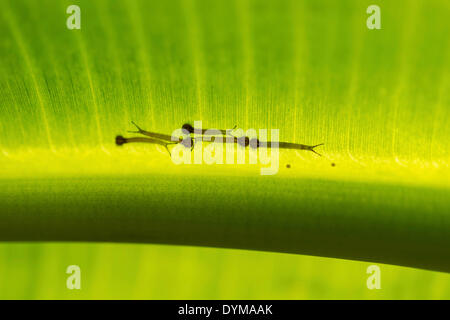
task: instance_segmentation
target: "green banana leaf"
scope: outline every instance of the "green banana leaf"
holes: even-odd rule
[[[449,61],[450,7],[447,0],[376,1],[381,10],[381,29],[368,30],[366,9],[374,1],[172,0],[168,1],[118,0],[65,1],[0,0],[0,241],[0,298],[450,298],[450,72]],[[321,156],[305,150],[280,150],[278,169],[275,175],[260,175],[264,164],[174,164],[165,147],[153,144],[115,144],[116,135],[135,136],[132,120],[145,130],[169,134],[186,123],[201,121],[203,128],[279,129],[279,140],[316,146]],[[366,289],[366,266],[375,263],[426,269],[443,273],[382,265],[383,289],[377,292]],[[87,284],[78,294],[65,290],[66,266],[80,263]],[[81,29],[68,30],[66,7],[75,3],[81,8]],[[60,242],[120,242],[212,247],[198,248],[129,244],[77,244]],[[258,251],[224,250],[217,247]]]

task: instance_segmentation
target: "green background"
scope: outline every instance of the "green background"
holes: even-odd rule
[[[55,240],[156,242],[276,250],[418,266],[449,271],[450,221],[450,122],[450,75],[448,47],[450,8],[448,1],[375,1],[381,8],[382,30],[368,30],[366,9],[373,1],[266,1],[262,0],[146,1],[75,1],[0,0],[0,200],[0,240]],[[368,263],[305,256],[221,249],[121,244],[23,244],[1,243],[0,248],[0,297],[5,298],[450,298],[449,274],[382,265],[382,290],[370,291],[366,285]],[[310,144],[324,142],[322,159],[307,153],[281,151],[279,175],[262,178],[256,166],[173,166],[164,149],[148,145],[115,147],[114,137],[131,129],[131,119],[147,129],[168,134],[186,122],[202,119],[204,127],[280,128],[280,140]],[[82,290],[76,292],[65,289],[65,269],[71,263],[82,267]],[[81,6],[81,30],[66,30],[66,7],[72,3]]]

